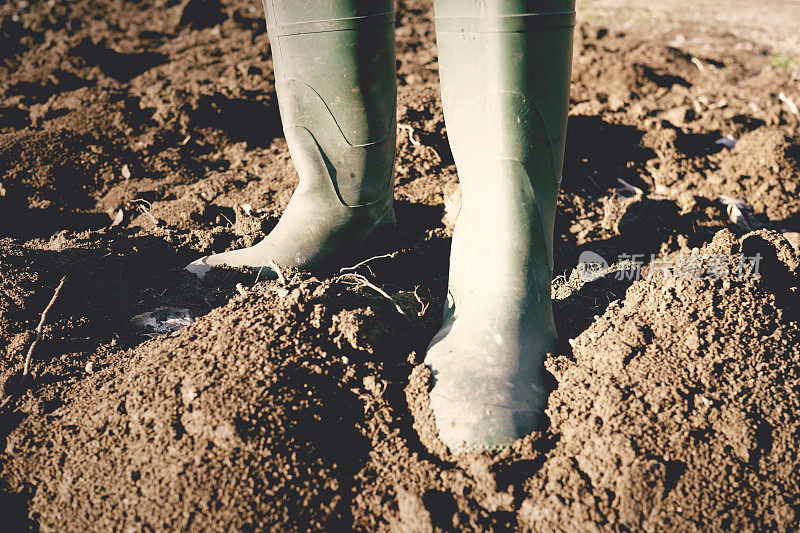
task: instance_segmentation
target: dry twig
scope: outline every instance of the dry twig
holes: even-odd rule
[[[348,267],[344,267],[340,269],[340,273],[344,273],[348,271],[353,271],[362,266],[376,259],[387,258],[393,258],[395,255],[394,251],[393,253],[389,253],[368,258],[360,262],[355,265]]]
[[[230,226],[231,227],[235,227],[235,223],[230,220],[224,213],[220,213],[220,216],[226,220]]]
[[[134,202],[139,202],[137,206],[142,213],[148,216],[153,223],[158,227],[158,221],[151,213],[149,209],[152,208],[152,204],[146,200],[142,199],[135,199]],[[144,207],[146,203],[148,207]]]
[[[36,346],[42,336],[43,328],[46,320],[47,314],[57,299],[66,279],[66,275],[61,279],[59,284],[55,290],[51,300],[42,313],[36,329],[36,337],[29,348],[25,360],[23,372],[23,378],[28,375],[33,354]]]
[[[639,195],[643,195],[644,193],[642,189],[638,187],[633,185],[621,178],[617,178],[617,180],[622,186],[623,184],[624,189],[628,190],[635,194]]]
[[[288,283],[281,268],[279,264],[273,259],[271,259],[270,264],[272,268],[278,276],[278,281],[284,286]]]
[[[404,130],[408,131],[409,141],[415,146],[420,146],[421,142],[414,138],[414,131],[413,127],[407,124],[398,124],[398,128]]]
[[[422,317],[425,313],[430,304],[431,303],[424,303],[421,299],[417,292],[419,288],[419,286],[415,286],[414,292],[413,292],[415,299],[419,302],[421,306],[421,310],[418,312],[418,316]]]
[[[391,298],[391,296],[379,287],[370,282],[367,278],[362,275],[355,273],[346,273],[348,274],[343,274],[336,278],[337,281],[348,279],[353,280],[357,286],[367,286],[388,300],[394,305],[396,309],[401,315],[405,315],[405,313],[401,307]]]

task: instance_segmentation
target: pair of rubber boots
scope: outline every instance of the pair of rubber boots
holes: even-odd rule
[[[561,174],[568,106],[575,0],[435,0],[436,26],[443,102],[447,130],[462,189],[462,203],[452,242],[448,293],[443,326],[431,342],[425,360],[432,370],[431,405],[441,440],[454,452],[481,449],[500,449],[537,428],[546,400],[543,378],[543,357],[553,348],[556,336],[551,301],[553,224]],[[394,225],[393,188],[396,134],[395,23],[392,0],[264,0],[280,110],[285,134],[300,182],[280,221],[268,236],[251,248],[204,257],[186,268],[202,277],[214,264],[270,268],[272,260],[282,267],[313,269],[326,265],[346,265],[382,227]]]

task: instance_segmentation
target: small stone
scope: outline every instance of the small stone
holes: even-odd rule
[[[668,110],[662,113],[661,117],[676,126],[682,126],[689,122],[693,121],[696,118],[694,109],[688,106],[683,106]]]
[[[185,406],[189,405],[198,397],[199,393],[196,387],[187,386],[189,387],[181,387],[181,397]]]
[[[724,146],[726,148],[732,149],[736,146],[737,142],[737,140],[733,138],[729,137],[724,137],[715,141],[715,144]]]

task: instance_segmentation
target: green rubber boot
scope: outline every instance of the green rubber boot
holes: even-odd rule
[[[269,235],[252,247],[203,257],[185,268],[202,278],[214,265],[264,267],[264,274],[276,274],[268,268],[273,260],[281,267],[315,268],[340,265],[357,257],[365,244],[383,226],[394,225],[393,184],[396,129],[396,99],[394,25],[393,0],[263,0],[273,58],[279,106],[286,139],[300,182],[278,224]]]
[[[547,401],[543,380],[543,357],[553,349],[556,336],[551,303],[552,250],[554,216],[561,177],[569,97],[573,28],[575,19],[574,0],[484,0],[478,3],[461,0],[435,0],[441,84],[446,125],[462,188],[462,205],[452,241],[448,298],[442,328],[431,342],[425,360],[432,370],[431,404],[440,438],[453,452],[501,449],[536,428]]]

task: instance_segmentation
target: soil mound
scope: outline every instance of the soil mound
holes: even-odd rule
[[[709,262],[742,254],[750,258],[761,254],[759,277],[724,274],[718,278],[682,279],[656,274],[629,287],[625,300],[613,303],[604,315],[574,341],[574,358],[556,357],[546,364],[559,383],[550,399],[548,411],[554,433],[561,437],[531,488],[536,492],[520,507],[522,524],[540,528],[543,522],[558,527],[584,518],[618,529],[671,530],[796,529],[798,522],[797,438],[800,426],[797,419],[800,353],[796,251],[779,235],[760,233],[737,239],[724,230],[695,256]]]
[[[395,294],[403,314],[369,287],[294,277],[287,286],[268,281],[181,331],[143,344],[82,383],[63,408],[27,420],[7,439],[11,485],[18,491],[31,490],[30,511],[41,525],[57,529],[148,527],[157,529],[229,527],[299,529],[308,527],[505,528],[548,530],[555,528],[671,529],[790,528],[798,526],[797,440],[800,424],[794,415],[800,407],[800,335],[797,328],[798,255],[780,235],[763,231],[738,238],[724,230],[696,258],[760,256],[760,276],[741,276],[736,269],[693,280],[655,275],[639,281],[573,342],[574,354],[550,358],[546,364],[556,381],[547,409],[550,427],[519,442],[509,452],[452,457],[434,440],[426,407],[426,368],[420,364],[406,380],[416,356],[413,336],[419,307],[412,294]],[[406,404],[416,413],[418,438]],[[793,295],[774,294],[777,285]]]
[[[134,528],[177,529],[215,529],[221,522],[234,529],[348,526],[354,478],[368,456],[369,436],[365,415],[371,392],[379,390],[377,375],[384,366],[402,364],[404,320],[392,304],[373,295],[360,295],[343,283],[331,284],[312,279],[281,287],[273,285],[234,300],[183,331],[143,344],[115,365],[85,381],[69,406],[25,423],[6,446],[26,486],[35,487],[30,508],[41,526],[62,530]],[[402,319],[389,328],[377,317],[386,307]]]
[[[397,0],[398,137],[395,200],[399,231],[370,262],[342,273],[292,274],[287,285],[260,281],[255,273],[222,270],[199,282],[182,267],[200,256],[250,245],[275,226],[297,183],[278,113],[271,52],[261,9],[244,0],[0,2],[0,355],[0,506],[9,529],[215,529],[508,530],[660,530],[797,529],[800,510],[796,477],[799,436],[797,248],[800,241],[798,72],[756,43],[700,26],[604,27],[584,21],[578,24],[564,174],[556,217],[554,304],[561,345],[546,363],[551,389],[547,424],[503,454],[450,457],[435,437],[426,405],[427,371],[420,364],[428,341],[441,324],[453,223],[459,211],[457,175],[441,106],[432,1]],[[760,255],[760,277],[661,278],[663,261],[681,261],[695,247],[694,259]],[[197,323],[168,337],[148,340],[132,327],[130,317],[164,307],[190,310]],[[68,277],[47,318],[26,385],[20,382],[21,367],[43,310],[63,275]],[[585,251],[611,265],[604,277],[582,281],[578,264]]]

